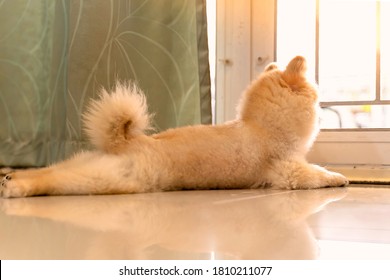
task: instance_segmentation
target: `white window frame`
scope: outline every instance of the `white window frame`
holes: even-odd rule
[[[276,0],[217,0],[216,35],[216,124],[236,118],[236,106],[242,93],[253,79],[257,77],[268,63],[275,61],[276,53]],[[340,171],[347,175],[352,182],[369,182],[390,183],[390,130],[383,129],[371,130],[357,129],[355,130],[322,130],[308,156],[308,161],[327,166],[333,170]]]

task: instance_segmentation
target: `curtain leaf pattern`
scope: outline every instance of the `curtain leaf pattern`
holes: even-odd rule
[[[0,166],[42,166],[60,160],[81,149],[88,148],[82,131],[81,114],[91,98],[96,98],[100,87],[113,88],[117,80],[133,80],[146,92],[150,112],[155,114],[154,120],[157,131],[179,126],[211,122],[210,88],[205,10],[205,2],[198,0],[38,0],[0,0],[0,119],[2,126],[0,133]]]

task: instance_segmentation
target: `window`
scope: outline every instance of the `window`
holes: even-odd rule
[[[283,60],[291,57],[293,53],[302,53],[310,60],[311,76],[320,85],[320,96],[322,111],[321,128],[390,128],[390,56],[390,3],[381,1],[303,0],[296,1],[278,0],[277,5],[277,58]],[[290,14],[297,14],[293,19]]]

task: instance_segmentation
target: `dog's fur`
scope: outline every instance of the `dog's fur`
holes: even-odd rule
[[[41,195],[94,194],[118,194],[190,189],[271,187],[281,189],[303,189],[344,186],[349,183],[344,176],[306,162],[305,158],[318,132],[318,101],[316,88],[305,79],[306,63],[304,57],[296,56],[288,65],[285,70],[279,70],[274,63],[269,65],[256,81],[251,84],[244,94],[240,103],[236,120],[222,125],[212,126],[199,125],[179,128],[148,136],[143,133],[149,128],[149,117],[144,96],[137,86],[118,84],[112,95],[103,90],[99,100],[92,103],[84,117],[86,131],[97,150],[81,153],[68,160],[46,168],[14,172],[5,176],[1,183],[1,197],[17,197]]]

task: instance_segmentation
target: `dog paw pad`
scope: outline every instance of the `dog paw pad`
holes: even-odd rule
[[[12,178],[12,176],[10,175],[5,175],[1,181],[0,183],[1,187],[6,188],[7,186],[7,182],[9,182]]]

